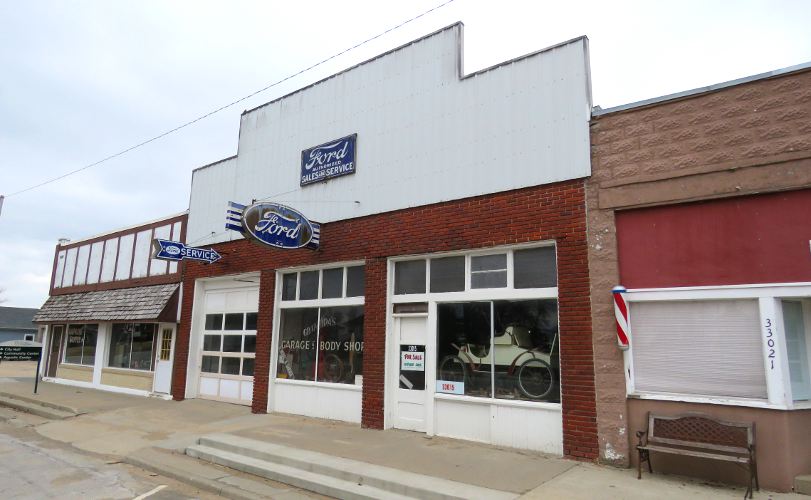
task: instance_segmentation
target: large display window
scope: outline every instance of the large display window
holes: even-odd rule
[[[551,403],[560,403],[560,381],[556,250],[554,244],[548,243],[533,246],[491,249],[463,254],[430,256],[398,260],[393,263],[393,291],[394,312],[417,299],[436,303],[434,370],[437,394],[503,400]]]
[[[157,330],[157,325],[152,323],[113,323],[112,327],[108,363],[108,367],[148,371],[153,371],[153,366],[155,343],[155,337]]]
[[[557,305],[555,300],[500,300],[496,301],[445,303],[437,304],[437,378],[439,391],[453,394],[513,400],[560,402]],[[451,386],[444,382],[454,382]]]
[[[85,324],[81,325],[69,325],[64,354],[64,363],[87,365],[92,366],[95,362],[96,347],[98,335],[98,324]]]
[[[312,270],[283,273],[282,278],[279,331],[277,344],[276,379],[359,385],[362,381],[363,367],[363,333],[364,311],[363,301],[364,281],[363,266],[343,266]]]

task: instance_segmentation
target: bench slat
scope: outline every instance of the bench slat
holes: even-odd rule
[[[722,460],[740,463],[749,463],[749,457],[734,456],[730,455],[716,454],[692,450],[651,445],[636,447],[639,449],[674,454],[706,458]]]

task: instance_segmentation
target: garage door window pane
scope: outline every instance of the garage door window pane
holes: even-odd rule
[[[460,291],[464,291],[465,287],[465,259],[462,255],[458,257],[452,257],[431,259],[430,274],[430,291],[434,293]]]
[[[343,294],[343,268],[338,268],[334,269],[326,269],[323,271],[322,292],[322,298],[340,298]]]
[[[347,267],[347,284],[346,297],[354,297],[363,296],[365,292],[364,273],[364,266]]]
[[[215,356],[203,356],[202,359],[201,371],[207,373],[219,373],[219,357]]]
[[[516,250],[514,253],[514,284],[515,288],[531,288],[552,287],[557,286],[557,275],[555,257],[555,248],[550,246],[523,250]]]
[[[203,351],[221,351],[221,341],[222,335],[204,335]]]
[[[246,335],[244,341],[244,347],[243,352],[248,353],[254,353],[256,345],[256,335]]]
[[[245,330],[256,330],[257,328],[257,313],[247,313],[246,315],[246,319]]]
[[[240,375],[240,358],[227,357],[223,357],[221,363],[221,373],[231,375]]]
[[[223,314],[207,314],[205,320],[205,330],[222,330],[223,320]]]
[[[242,335],[225,335],[223,338],[223,352],[241,352],[242,348],[241,344],[242,342]]]
[[[395,263],[395,294],[404,294],[425,293],[426,289],[426,264],[425,260],[417,260],[415,261],[404,261]]]
[[[243,330],[244,326],[243,320],[244,316],[242,313],[231,313],[225,315],[225,330],[233,331],[236,330]]]
[[[301,279],[299,295],[299,300],[308,300],[317,299],[318,297],[319,271],[309,271],[300,273]]]
[[[254,376],[254,370],[255,362],[254,358],[244,358],[242,366],[242,376]]]

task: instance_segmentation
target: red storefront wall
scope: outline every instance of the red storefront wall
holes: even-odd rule
[[[387,259],[393,256],[481,248],[554,239],[557,243],[564,455],[589,460],[597,459],[596,417],[583,179],[560,183],[424,206],[372,216],[322,224],[321,250],[278,250],[241,240],[214,246],[225,257],[214,266],[191,262],[186,266],[180,332],[177,340],[172,393],[180,400],[185,393],[186,374],[195,279],[261,271],[253,412],[266,412],[276,269],[365,259],[364,372],[362,422],[363,427],[382,428],[384,423],[384,391]]]
[[[764,283],[811,282],[811,189],[740,197],[704,202],[674,205],[616,212],[620,275],[622,284],[628,288],[647,288]]]

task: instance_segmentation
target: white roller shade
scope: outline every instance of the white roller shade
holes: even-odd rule
[[[689,394],[694,395],[767,399],[767,392],[759,324],[758,300],[707,300],[694,301],[631,302],[630,311],[635,389],[640,392]]]

